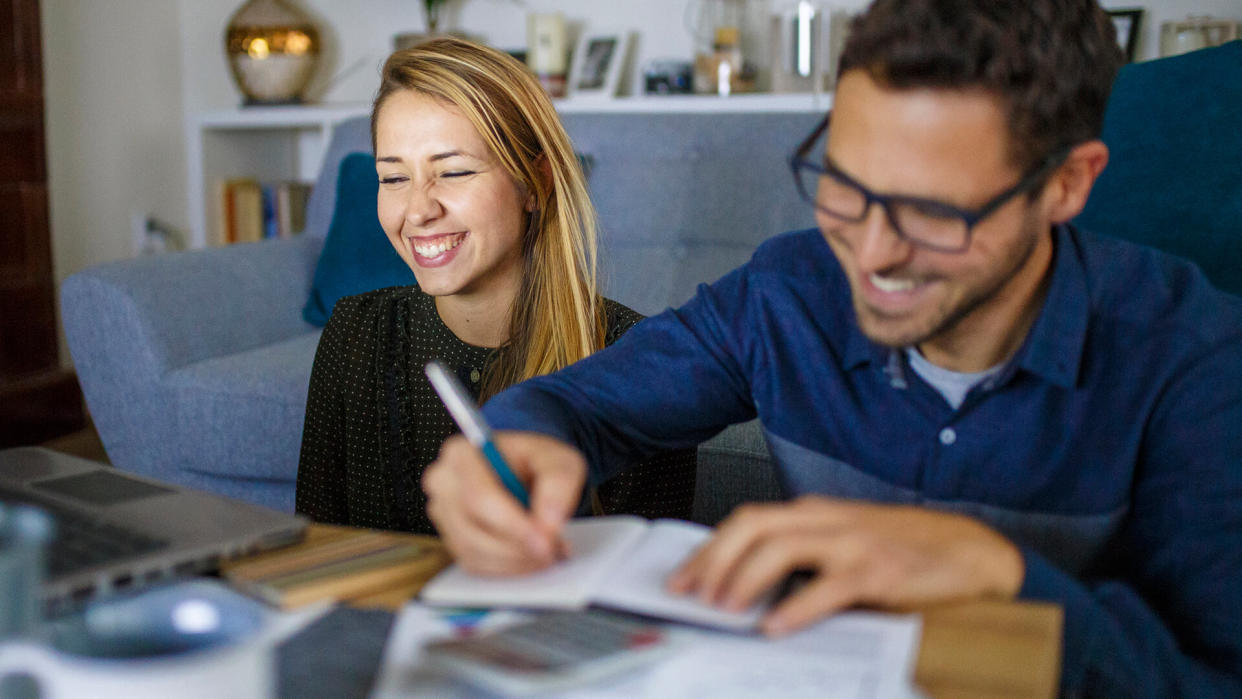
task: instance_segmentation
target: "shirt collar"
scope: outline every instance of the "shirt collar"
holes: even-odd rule
[[[1086,336],[1089,311],[1086,272],[1078,253],[1073,231],[1067,224],[1061,224],[1053,228],[1054,253],[1050,285],[1041,311],[1012,364],[1060,386],[1069,388],[1075,385],[1079,371]],[[858,327],[856,317],[851,308],[845,347],[841,357],[841,365],[846,371],[867,363],[891,368],[892,351],[869,340]]]
[[[1090,306],[1086,269],[1080,256],[1074,229],[1067,224],[1060,224],[1053,229],[1054,255],[1049,288],[1042,308],[1015,360],[1016,366],[1062,387],[1071,388],[1076,385],[1087,335]]]

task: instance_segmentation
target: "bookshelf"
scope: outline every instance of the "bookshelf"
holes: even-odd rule
[[[188,198],[190,222],[189,248],[206,248],[218,224],[215,202],[215,183],[222,179],[248,177],[264,180],[297,179],[312,183],[317,176],[325,150],[337,125],[349,118],[368,115],[371,105],[364,103],[266,107],[243,107],[197,113],[187,119]],[[560,113],[683,113],[798,112],[827,110],[831,104],[831,93],[754,93],[720,97],[705,95],[639,96],[610,99],[566,99],[555,102]]]
[[[188,204],[190,221],[189,248],[205,248],[218,225],[215,201],[217,181],[224,179],[250,177],[262,180],[282,180],[295,179],[311,182],[317,175],[324,151],[336,126],[349,118],[369,114],[369,104],[352,104],[239,108],[201,113],[191,116],[187,125]]]

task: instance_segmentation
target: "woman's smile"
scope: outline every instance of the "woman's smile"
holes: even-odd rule
[[[461,232],[441,235],[427,236],[412,236],[408,238],[415,262],[421,266],[434,267],[446,264],[456,256],[458,248],[469,236],[469,232]]]

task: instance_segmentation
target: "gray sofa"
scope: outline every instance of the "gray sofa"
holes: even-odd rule
[[[69,277],[61,289],[62,314],[68,342],[91,414],[112,463],[121,468],[291,511],[308,379],[320,329],[303,322],[301,313],[332,216],[338,163],[350,152],[370,150],[368,124],[360,119],[343,123],[336,131],[309,205],[307,231],[300,237],[132,260],[95,267]],[[798,198],[784,158],[821,115],[805,114],[569,114],[564,119],[576,149],[590,165],[589,184],[602,221],[601,259],[605,294],[649,315],[689,299],[698,283],[711,281],[744,262],[760,241],[774,233],[813,225],[812,210]],[[738,501],[775,498],[778,492],[761,438],[754,424],[732,428],[702,447],[696,519],[714,523]]]

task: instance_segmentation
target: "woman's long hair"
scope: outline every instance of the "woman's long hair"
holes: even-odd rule
[[[510,314],[509,335],[483,379],[481,394],[484,399],[515,383],[562,368],[602,348],[605,336],[604,314],[596,280],[597,218],[589,198],[582,170],[564,128],[543,88],[522,63],[502,52],[464,40],[442,37],[393,53],[385,63],[371,115],[372,142],[375,146],[376,118],[386,98],[399,90],[410,90],[442,100],[458,109],[471,123],[522,191],[535,194],[536,205],[523,240],[524,274]]]

